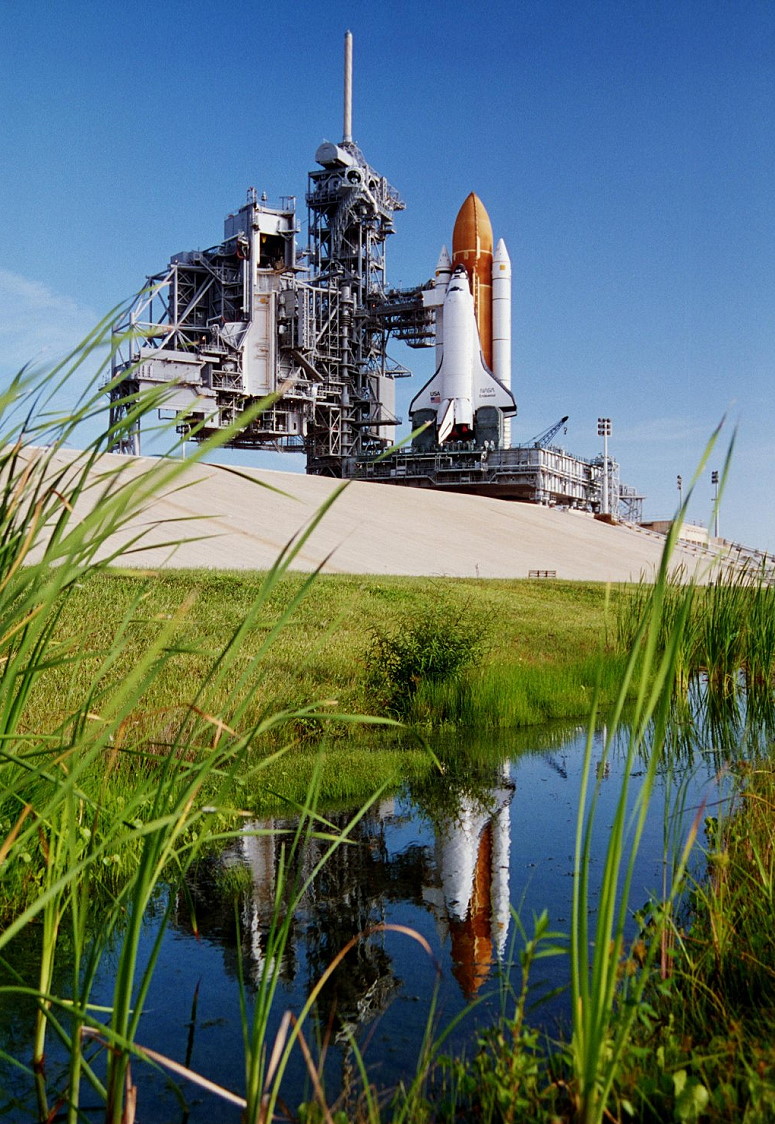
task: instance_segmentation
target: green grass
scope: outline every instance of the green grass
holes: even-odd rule
[[[174,490],[185,465],[179,458],[154,463],[129,480],[121,465],[99,459],[117,432],[103,428],[85,450],[59,461],[80,423],[107,415],[107,400],[94,386],[67,416],[35,418],[30,402],[55,390],[99,343],[99,332],[52,377],[20,376],[0,401],[0,894],[3,995],[33,1006],[36,1021],[29,1061],[14,1059],[33,1089],[40,1121],[59,1111],[76,1124],[86,1090],[114,1124],[132,1117],[137,1091],[132,1069],[149,1059],[137,1035],[171,905],[201,857],[233,836],[247,817],[277,805],[302,813],[293,848],[300,851],[311,836],[323,840],[329,856],[384,787],[425,779],[438,762],[417,736],[382,721],[371,672],[375,629],[393,633],[420,619],[430,599],[459,623],[463,656],[467,634],[476,639],[477,672],[524,664],[533,709],[552,665],[568,665],[567,650],[588,663],[607,651],[606,590],[558,584],[338,578],[293,574],[293,560],[327,508],[325,504],[267,574],[141,573],[109,568],[118,558],[106,548],[159,491]],[[266,1030],[294,902],[306,887],[282,879],[270,956],[252,1017],[243,1007],[248,1118],[271,1116],[290,1048],[303,1044],[303,1020],[286,1029],[270,1065]],[[323,792],[327,801],[361,802],[361,811],[341,830],[316,813]],[[107,1010],[92,1005],[93,984],[106,957],[114,964],[114,993]],[[41,952],[23,976],[14,973],[12,945],[34,932]],[[56,1038],[69,1059],[68,1071],[58,1081],[46,1070],[47,1045]],[[157,940],[144,952],[139,934],[150,903],[162,911]],[[162,403],[156,392],[128,405],[122,428]],[[104,1050],[105,1068],[93,1065],[94,1046]],[[390,737],[374,738],[378,725],[391,726]],[[78,508],[89,492],[98,502]],[[418,691],[428,677],[421,666]]]
[[[142,395],[114,428],[107,424],[107,399],[95,380],[66,417],[47,413],[47,402],[103,341],[100,329],[61,366],[41,379],[23,372],[0,397],[0,910],[0,957],[6,980],[1,993],[35,1010],[35,1028],[28,1054],[10,1061],[29,1078],[41,1122],[61,1113],[72,1124],[82,1118],[82,1093],[104,1104],[104,1117],[115,1124],[133,1118],[137,1091],[131,1068],[148,1060],[136,1036],[173,899],[203,851],[233,835],[248,814],[233,796],[280,762],[305,725],[318,723],[317,690],[308,705],[280,706],[265,685],[283,683],[283,672],[271,658],[272,644],[312,588],[315,575],[290,581],[277,605],[271,601],[327,505],[253,588],[237,613],[221,613],[217,635],[204,636],[190,625],[195,599],[180,581],[176,599],[149,605],[152,580],[118,577],[105,571],[115,556],[109,547],[155,494],[175,489],[186,463],[178,458],[155,462],[129,478],[122,465],[99,459],[118,431],[163,404],[163,393]],[[245,1020],[251,1118],[256,1118],[270,1078],[263,1069],[264,1043],[260,1024],[250,1032]],[[306,790],[298,846],[309,836],[323,837],[331,853],[348,834],[320,820],[315,809],[319,785],[313,770]],[[157,940],[148,952],[139,940],[145,912],[167,886]],[[19,976],[8,957],[15,940],[38,936],[40,956]],[[93,1006],[92,992],[99,966],[110,956],[114,986],[108,1010]],[[58,456],[88,420],[104,422],[85,450],[64,458]],[[70,1062],[61,1081],[46,1071],[47,1042],[58,1039]],[[105,1076],[94,1067],[88,1042],[105,1050]],[[268,998],[276,985],[275,967],[261,984]],[[282,946],[284,927],[278,923],[275,940]],[[78,504],[90,492],[97,503]]]
[[[594,722],[590,720],[577,818],[570,941],[572,1031],[568,1043],[544,1044],[524,1025],[522,1001],[481,1043],[471,1067],[455,1061],[447,1067],[453,1078],[451,1099],[438,1114],[430,1104],[418,1119],[598,1124],[607,1121],[771,1121],[775,1107],[772,1042],[775,951],[771,937],[774,877],[773,816],[775,797],[771,771],[754,770],[744,791],[744,807],[723,827],[713,826],[708,880],[696,884],[688,932],[676,924],[676,910],[701,822],[701,808],[683,839],[665,827],[665,882],[636,941],[626,940],[634,866],[659,771],[669,770],[675,720],[687,714],[681,690],[700,628],[724,627],[728,635],[716,637],[718,674],[707,673],[706,693],[727,699],[740,656],[731,657],[752,600],[737,582],[725,583],[698,602],[693,587],[680,588],[667,580],[667,562],[676,531],[672,531],[655,586],[634,592],[640,603],[603,752],[608,754],[619,729],[626,730],[626,763],[603,855],[592,854],[591,838],[598,812],[599,790],[592,761]],[[554,955],[556,934],[547,933],[547,918],[539,918],[523,953]],[[672,786],[664,823],[681,819],[683,791]],[[594,898],[589,888],[593,863],[601,866],[601,889]],[[631,793],[631,777],[637,768],[643,774],[637,793]],[[747,1013],[752,1029],[741,1028]]]
[[[765,1124],[775,1118],[775,944],[772,939],[772,917],[775,906],[775,772],[771,757],[740,764],[735,780],[736,796],[731,814],[706,819],[705,868],[692,882],[683,915],[671,923],[667,969],[658,980],[650,981],[628,1052],[617,1078],[619,1095],[634,1105],[636,1119],[647,1124],[665,1120]]]
[[[701,587],[688,583],[680,572],[667,581],[660,595],[663,603],[659,633],[656,643],[656,650],[663,653],[680,631],[680,645],[675,654],[673,672],[676,692],[685,693],[692,681],[701,677],[709,682],[715,699],[738,695],[745,686],[751,696],[763,691],[765,699],[775,676],[775,587],[770,569],[765,565],[720,569],[711,583]],[[627,652],[636,641],[639,628],[651,610],[655,587],[643,582],[622,591],[617,601],[616,633],[620,650]],[[686,619],[680,629],[675,629],[678,615],[686,611]]]
[[[515,661],[488,661],[472,670],[462,679],[424,685],[416,694],[408,718],[420,726],[457,728],[461,726],[485,729],[525,727],[563,719],[586,719],[596,697],[602,710],[611,706],[616,699],[625,659],[611,652],[601,651],[598,655],[566,656],[561,662],[557,658],[537,659],[534,653],[518,656]]]
[[[334,576],[320,575],[272,643],[271,656],[253,668],[252,714],[296,706],[300,702],[319,701],[340,712],[384,713],[384,700],[372,685],[374,635],[391,633],[421,619],[429,603],[442,603],[479,652],[465,673],[447,682],[419,683],[416,704],[408,710],[408,721],[422,725],[461,724],[514,726],[589,714],[592,693],[603,675],[605,696],[610,697],[622,663],[612,651],[611,590],[594,584]],[[86,578],[69,595],[56,627],[56,640],[63,643],[77,633],[82,650],[77,664],[51,668],[30,701],[23,719],[30,730],[48,729],[99,678],[99,689],[108,691],[126,675],[135,655],[173,622],[167,669],[156,678],[144,700],[144,715],[137,717],[163,748],[180,715],[181,699],[207,675],[210,660],[253,607],[263,587],[264,575],[168,571],[152,575],[101,571]],[[233,657],[233,667],[249,667],[279,619],[283,619],[309,579],[287,573],[273,588]],[[126,629],[127,643],[104,674],[100,665],[120,626]],[[298,726],[299,738],[320,733],[319,720]],[[226,689],[211,704],[220,713],[228,696]]]
[[[577,953],[593,987],[576,989],[589,1016],[580,1040],[576,1028],[571,1042],[550,1041],[535,1032],[524,1018],[525,982],[537,957],[564,954],[544,917],[536,919],[534,932],[523,934],[521,960],[523,985],[496,1026],[481,1035],[473,1057],[448,1059],[430,1100],[413,1117],[418,1121],[453,1124],[474,1118],[488,1124],[569,1124],[591,1119],[640,1124],[769,1124],[775,1117],[775,946],[771,920],[775,909],[775,765],[770,755],[737,764],[730,812],[705,819],[704,864],[684,880],[683,903],[679,910],[668,894],[638,916],[642,927],[635,941],[627,948],[616,925],[606,921],[605,891],[594,933],[578,922],[576,930],[589,944]],[[702,838],[702,826],[697,820],[687,840],[680,840],[672,875],[679,877],[695,828]]]

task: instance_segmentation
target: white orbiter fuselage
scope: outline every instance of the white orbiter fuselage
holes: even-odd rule
[[[442,344],[440,361],[433,376],[417,394],[410,405],[409,412],[413,415],[422,410],[433,410],[436,415],[437,440],[440,445],[449,440],[467,440],[473,437],[476,412],[483,407],[495,407],[508,418],[517,412],[513,395],[490,371],[483,358],[467,271],[461,264],[452,271],[442,306],[441,327]]]

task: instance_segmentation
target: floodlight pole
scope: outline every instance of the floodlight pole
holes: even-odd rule
[[[609,505],[609,483],[608,460],[608,438],[611,433],[611,418],[598,418],[598,435],[603,437],[604,444],[603,461],[603,474],[601,508],[602,513],[607,515],[610,514]]]
[[[711,482],[714,487],[714,538],[718,540],[719,534],[719,507],[718,503],[719,497],[719,472],[714,470],[711,474]]]

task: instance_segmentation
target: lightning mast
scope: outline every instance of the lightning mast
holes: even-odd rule
[[[321,169],[310,172],[306,200],[308,208],[310,266],[328,314],[320,358],[327,371],[322,397],[308,426],[307,465],[309,472],[341,476],[343,460],[377,451],[389,440],[389,427],[398,423],[393,413],[393,378],[405,372],[388,361],[385,349],[387,334],[374,312],[385,300],[385,242],[393,230],[393,213],[405,207],[394,187],[369,165],[352,136],[352,34],[347,31],[345,41],[343,137],[339,145],[324,141],[314,156]]]

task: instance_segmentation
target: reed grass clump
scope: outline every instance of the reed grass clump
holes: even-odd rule
[[[132,472],[101,457],[109,445],[163,403],[163,392],[140,396],[80,452],[66,451],[79,426],[107,414],[102,390],[92,387],[70,414],[36,420],[30,401],[59,387],[100,345],[99,332],[42,384],[23,372],[0,397],[0,909],[3,1000],[27,1006],[32,1022],[29,1056],[10,1059],[30,1091],[32,1118],[76,1123],[94,1113],[112,1124],[130,1124],[138,1111],[138,1067],[152,1063],[200,1084],[240,1109],[249,1124],[276,1120],[291,1051],[302,1052],[313,1092],[300,1118],[336,1120],[305,1038],[305,1022],[332,975],[369,931],[352,935],[325,968],[298,1016],[286,1015],[273,1042],[268,1031],[296,910],[332,855],[350,842],[369,801],[342,825],[317,811],[322,783],[347,800],[369,772],[366,752],[353,780],[355,753],[330,738],[310,766],[301,800],[282,784],[289,749],[316,739],[331,721],[396,725],[336,710],[328,693],[284,697],[267,689],[300,650],[328,659],[330,587],[289,570],[326,507],[253,585],[217,643],[205,642],[192,624],[197,592],[180,597],[153,577],[125,576],[121,604],[109,626],[79,613],[83,598],[105,591],[106,567],[143,541],[137,518],[153,495],[177,487],[187,464],[171,458]],[[675,920],[700,814],[673,852],[662,892],[650,903],[648,932],[633,934],[630,904],[634,866],[674,717],[676,686],[701,671],[727,695],[735,692],[739,671],[770,688],[775,637],[772,595],[763,575],[751,588],[723,582],[707,591],[671,583],[667,575],[672,536],[654,589],[635,591],[639,609],[620,659],[608,659],[606,628],[596,627],[557,681],[551,657],[568,648],[568,635],[541,615],[541,656],[524,620],[519,623],[531,660],[495,658],[459,603],[420,611],[406,627],[376,634],[370,652],[369,685],[384,709],[419,722],[525,723],[574,710],[590,716],[573,867],[572,924],[567,945],[541,915],[521,950],[522,984],[505,1019],[479,1042],[472,1070],[456,1061],[446,1067],[451,1096],[437,1101],[432,1080],[445,1035],[434,1038],[434,1002],[414,1078],[389,1098],[378,1095],[356,1050],[361,1087],[357,1116],[371,1124],[469,1119],[599,1124],[608,1119],[655,1119],[768,1119],[775,1062],[765,1036],[770,1016],[751,1014],[752,1035],[739,1027],[753,1009],[745,990],[753,977],[759,994],[775,1001],[769,928],[773,908],[772,777],[766,770],[747,772],[737,815],[711,826],[708,881],[693,886],[694,921],[688,932]],[[254,995],[241,978],[244,1086],[240,1093],[222,1088],[143,1044],[143,1017],[167,922],[202,857],[252,820],[262,796],[297,804],[297,826],[283,831],[267,942]],[[547,1049],[527,1021],[531,972],[542,956],[568,954],[571,968],[571,1034],[567,1044]],[[599,809],[601,765],[621,734],[626,738],[624,778],[609,831],[599,897],[591,894],[592,836]],[[277,662],[278,640],[315,589],[318,622]],[[740,1046],[727,1068],[715,1065],[719,1035],[696,1049],[685,1042],[714,1018]],[[109,1003],[97,1006],[94,981],[107,957],[115,966]],[[602,763],[591,756],[596,714],[611,702]],[[31,967],[17,968],[16,947],[33,933],[40,951]],[[403,596],[396,583],[383,582],[379,591],[391,614]],[[161,919],[149,949],[143,944],[143,922],[152,908]],[[47,1059],[54,1041],[67,1059],[64,1073],[53,1073]],[[319,663],[310,660],[309,688],[329,685]],[[311,869],[303,860],[311,838],[321,845]],[[577,601],[601,605],[600,591],[584,590]],[[160,588],[169,601],[162,611],[148,609]],[[239,875],[220,888],[225,896],[239,893]],[[636,766],[645,773],[637,794],[630,783]],[[401,930],[428,953],[426,939]]]
[[[190,594],[150,621],[143,616],[152,574],[135,585],[110,628],[90,636],[91,622],[73,609],[82,591],[93,596],[107,565],[143,543],[142,513],[152,497],[175,490],[188,463],[176,457],[136,464],[102,457],[108,447],[164,404],[164,390],[125,401],[120,422],[109,423],[106,390],[94,381],[66,417],[47,406],[102,346],[104,326],[45,378],[22,372],[0,396],[0,899],[3,998],[28,1006],[34,1022],[29,1060],[11,1059],[33,1094],[32,1116],[42,1121],[60,1115],[73,1124],[83,1118],[83,1095],[104,1105],[103,1118],[115,1124],[134,1119],[138,1095],[132,1067],[152,1059],[141,1043],[143,1011],[175,894],[202,853],[238,830],[248,813],[233,801],[293,744],[299,724],[320,721],[333,710],[326,700],[278,709],[254,703],[272,643],[311,588],[315,575],[303,577],[266,628],[267,606],[326,507],[283,552],[219,647],[194,649],[180,643],[196,600]],[[258,1119],[281,1079],[266,1068],[260,1004],[246,1048],[249,1119]],[[196,674],[179,683],[174,705],[158,709],[157,688],[180,655],[196,663]],[[108,1009],[93,1004],[94,979],[107,956],[115,962],[113,993]],[[305,798],[298,843],[321,830],[314,806],[319,782],[313,772]],[[32,934],[39,940],[39,957],[20,974],[13,953]],[[160,911],[160,923],[150,951],[142,943],[143,922],[150,907]],[[63,1075],[49,1071],[46,1046],[56,1039],[68,1062]],[[259,994],[269,1004],[277,979],[270,965]],[[45,722],[33,721],[41,693],[52,703]],[[325,826],[329,854],[348,835]],[[261,407],[256,407],[220,436],[225,441]],[[256,631],[259,639],[245,659],[243,639]],[[85,427],[98,435],[74,453]],[[273,937],[280,947],[287,936],[279,920]],[[206,456],[215,442],[205,442],[195,456]],[[153,1064],[174,1065],[155,1054]],[[55,681],[60,693],[45,695]]]
[[[693,647],[692,618],[696,607],[695,590],[669,581],[668,565],[676,528],[668,537],[659,575],[652,589],[635,592],[642,601],[615,703],[608,715],[602,762],[593,762],[594,710],[587,739],[577,819],[570,941],[572,1035],[566,1045],[534,1058],[535,1042],[499,1041],[494,1055],[480,1055],[480,1066],[486,1064],[480,1088],[467,1090],[469,1113],[491,1121],[572,1121],[576,1124],[601,1124],[605,1120],[662,1120],[699,1121],[711,1102],[710,1088],[680,1053],[675,1033],[663,1024],[655,1003],[670,993],[675,950],[683,937],[675,919],[695,843],[702,825],[703,809],[697,810],[684,838],[666,839],[664,884],[649,903],[647,932],[632,932],[631,895],[635,864],[659,774],[670,767],[667,758],[675,712],[676,684],[682,682]],[[602,860],[591,851],[605,761],[620,733],[625,736],[625,758],[621,783],[603,854],[600,891],[593,895],[590,888],[592,866]],[[705,971],[693,982],[709,992],[711,981]],[[631,782],[636,770],[643,774],[636,792]],[[680,800],[666,812],[666,822],[679,810]],[[684,1001],[679,990],[672,1001]],[[731,1113],[718,1119],[740,1119]],[[445,1119],[459,1119],[452,1111]]]
[[[714,1003],[723,1007],[729,1017],[752,1017],[754,1021],[766,1010],[775,1008],[775,946],[770,929],[775,904],[775,773],[772,760],[761,759],[738,763],[735,807],[731,815],[709,817],[706,823],[707,843],[707,878],[695,885],[692,896],[693,925],[685,946],[686,964],[704,978],[712,990]]]
[[[664,613],[656,648],[663,652],[674,637],[673,623],[679,608],[689,601],[690,606],[674,668],[676,692],[686,694],[691,682],[701,678],[716,697],[735,695],[745,688],[751,693],[771,690],[775,673],[775,580],[772,569],[766,562],[755,566],[724,565],[722,561],[715,570],[713,580],[704,585],[687,584],[681,574],[670,578],[664,592]],[[621,651],[629,650],[654,596],[653,586],[642,582],[622,598],[619,609],[617,634]]]
[[[382,710],[397,717],[407,717],[412,710],[415,698],[422,689],[439,685],[448,686],[459,681],[465,669],[471,666],[483,647],[484,637],[480,634],[474,634],[465,616],[448,605],[438,603],[431,608],[424,609],[418,617],[389,631],[374,631],[367,657],[368,684]]]
[[[748,691],[752,692],[769,687],[772,683],[775,670],[775,584],[764,566],[751,575],[751,588],[747,610],[747,624],[743,665]]]
[[[670,949],[669,959],[645,990],[643,1007],[634,1025],[632,1042],[617,1079],[620,1098],[632,1106],[632,1117],[638,1121],[685,1120],[730,1124],[741,1119],[764,1123],[775,1116],[775,1051],[773,1047],[773,1011],[775,1007],[775,946],[771,936],[775,866],[775,778],[770,756],[738,764],[729,812],[705,817],[705,864],[687,883],[683,909],[674,913],[663,932]]]
[[[624,663],[623,657],[602,651],[599,655],[570,658],[562,662],[522,658],[518,662],[491,660],[469,668],[465,675],[439,682],[424,682],[417,687],[406,718],[415,725],[456,728],[463,727],[487,729],[524,727],[562,719],[586,719],[596,698],[601,709],[612,705],[617,695]]]

